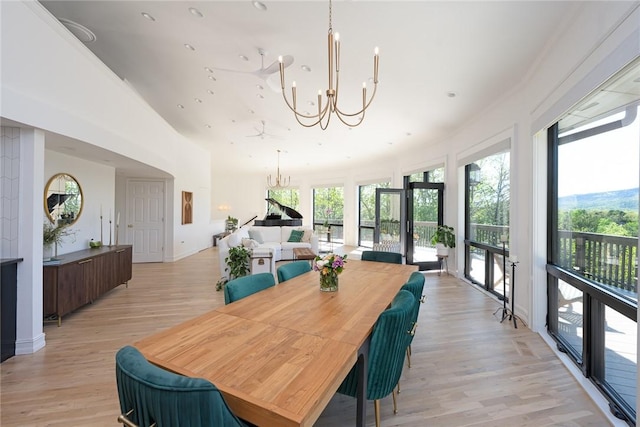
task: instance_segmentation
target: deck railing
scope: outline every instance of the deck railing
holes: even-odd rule
[[[626,295],[633,294],[637,297],[638,273],[638,238],[592,233],[563,231],[559,231],[558,264],[594,281],[619,290]],[[470,240],[494,246],[501,247],[500,236],[504,234],[509,234],[509,227],[483,224],[472,224]],[[432,247],[431,239],[436,229],[436,222],[430,221],[414,221],[414,244],[418,247]],[[399,224],[395,222],[381,223],[381,233],[393,236],[399,235]],[[363,223],[363,228],[372,229],[375,224]]]
[[[638,238],[616,236],[593,233],[560,231],[559,235],[558,256],[558,264],[590,279],[596,282],[616,288],[627,293],[635,294],[637,299],[638,269]]]

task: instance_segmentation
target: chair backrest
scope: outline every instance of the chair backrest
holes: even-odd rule
[[[232,280],[226,283],[224,290],[225,304],[229,304],[248,296],[275,285],[275,280],[272,274],[267,272],[240,277]]]
[[[204,426],[246,426],[230,410],[219,390],[210,382],[204,379],[187,377],[170,372],[149,363],[135,347],[125,346],[116,353],[116,376],[118,393],[122,414],[130,413],[126,419],[139,426],[149,426],[155,422],[158,427],[165,426],[195,427]]]
[[[278,282],[281,283],[288,280],[305,273],[311,271],[311,267],[309,262],[301,260],[302,261],[296,261],[282,265],[277,270]]]
[[[414,308],[412,314],[412,328],[417,322],[419,312],[420,304],[423,302],[424,298],[423,292],[425,280],[424,274],[417,272],[413,272],[410,276],[409,280],[402,286],[401,290],[406,290],[412,293],[415,299]],[[413,336],[411,336],[410,343],[412,342]]]
[[[404,362],[405,352],[411,337],[412,320],[411,316],[415,305],[415,299],[412,293],[406,290],[400,290],[389,307],[379,317],[374,326],[370,342],[367,387],[367,400],[373,400],[382,399],[391,393],[399,381]],[[355,396],[357,388],[357,373],[354,366],[338,389],[339,393]]]
[[[371,261],[384,262],[389,263],[402,264],[402,256],[400,253],[368,250],[367,250],[362,252],[361,256],[361,260],[367,261]]]

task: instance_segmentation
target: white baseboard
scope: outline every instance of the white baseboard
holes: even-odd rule
[[[17,340],[16,345],[15,354],[17,355],[32,354],[45,347],[46,343],[45,339],[45,335],[46,334],[42,333],[30,340]]]

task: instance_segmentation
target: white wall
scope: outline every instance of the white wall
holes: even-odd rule
[[[171,203],[166,220],[168,239],[165,246],[165,260],[174,260],[201,250],[211,243],[210,188],[210,160],[209,153],[174,130],[134,92],[102,63],[80,42],[74,37],[37,2],[1,2],[2,56],[13,60],[2,62],[2,95],[1,116],[32,127],[44,129],[113,151],[158,169],[175,178],[175,183],[168,185],[172,192],[167,198]],[[190,227],[180,225],[180,191],[193,191],[197,196],[193,223]]]
[[[76,178],[83,192],[83,209],[76,222],[70,226],[71,234],[63,239],[63,244],[58,247],[58,255],[88,248],[90,239],[97,241],[101,240],[100,225],[100,209],[102,206],[102,238],[104,246],[109,244],[109,217],[113,218],[111,240],[115,245],[115,237],[113,233],[115,229],[115,216],[117,212],[114,205],[115,191],[115,169],[104,165],[51,151],[45,149],[44,181],[40,187],[39,192],[44,198],[44,188],[49,179],[54,175],[60,173],[66,173]],[[43,222],[48,221],[43,208],[41,212]]]

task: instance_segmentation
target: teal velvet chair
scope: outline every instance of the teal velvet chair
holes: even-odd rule
[[[127,345],[116,353],[116,377],[121,413],[117,420],[124,425],[146,427],[153,425],[160,427],[168,426],[177,427],[223,426],[228,427],[245,427],[244,423],[232,413],[220,392],[212,383],[204,379],[187,377],[167,371],[148,362],[136,348]]]
[[[275,280],[272,274],[265,272],[241,277],[228,281],[224,287],[225,304],[229,304],[270,287],[275,286]]]
[[[404,362],[405,351],[410,341],[412,330],[412,315],[415,308],[415,299],[412,293],[406,290],[400,290],[389,307],[379,317],[374,326],[371,337],[367,370],[367,386],[366,395],[368,400],[374,400],[376,426],[380,426],[380,417],[379,400],[392,393],[395,414],[397,411],[394,387],[398,384]],[[355,397],[357,390],[358,381],[356,367],[354,366],[338,389],[339,393]]]
[[[403,285],[401,289],[409,291],[414,295],[415,300],[415,304],[412,316],[412,322],[413,324],[412,329],[415,333],[420,306],[425,300],[423,293],[425,278],[424,274],[417,272],[413,272],[410,276],[408,281]],[[411,343],[413,339],[413,335],[412,333],[407,350],[407,362],[409,367],[411,367]]]
[[[287,280],[289,280],[295,277],[308,272],[311,271],[311,267],[309,261],[296,261],[282,265],[277,270],[278,282],[281,283]]]
[[[402,264],[402,256],[400,253],[379,251],[368,250],[362,252],[361,256],[361,260],[368,261],[384,262],[389,263]]]

